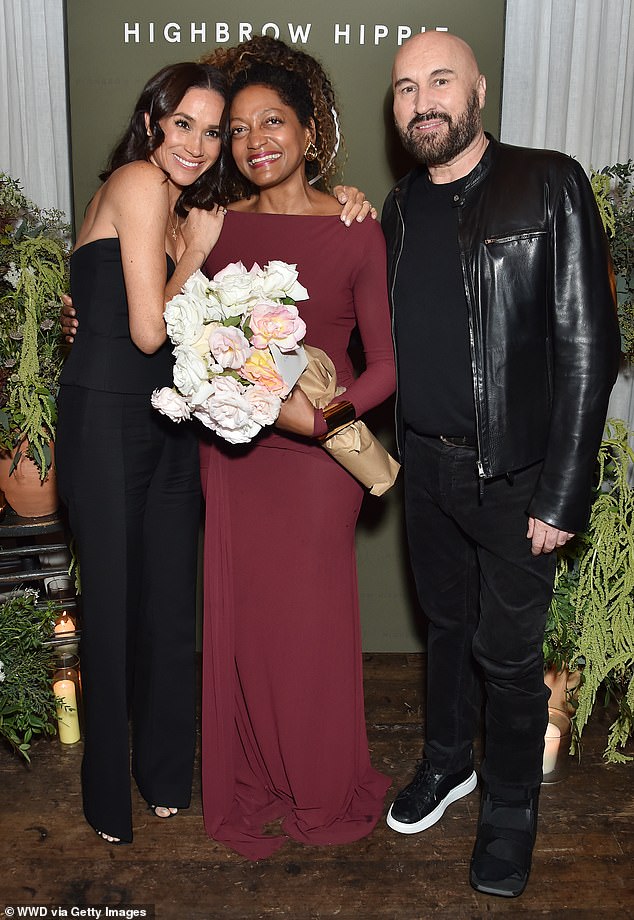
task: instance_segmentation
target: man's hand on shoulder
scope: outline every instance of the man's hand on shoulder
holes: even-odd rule
[[[527,538],[532,541],[531,551],[533,555],[538,555],[542,553],[549,553],[558,547],[562,546],[574,537],[574,533],[565,532],[536,518],[529,517],[529,521],[527,534]]]

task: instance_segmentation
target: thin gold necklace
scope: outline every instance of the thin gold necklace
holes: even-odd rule
[[[176,241],[178,236],[179,228],[179,223],[180,217],[177,213],[176,218],[176,223],[173,222],[172,217],[172,211],[170,211],[168,215],[170,230],[173,240]]]

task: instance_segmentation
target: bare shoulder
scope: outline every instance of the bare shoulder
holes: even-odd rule
[[[134,193],[158,193],[162,192],[166,197],[168,193],[167,177],[160,168],[149,162],[140,160],[123,165],[113,172],[106,182],[105,187],[113,195],[128,195]]]
[[[337,216],[341,214],[342,206],[334,196],[334,195],[315,190],[313,188],[311,196],[315,214],[321,216]]]

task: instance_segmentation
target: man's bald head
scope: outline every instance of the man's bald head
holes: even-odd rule
[[[425,57],[440,55],[453,64],[457,70],[463,73],[475,83],[480,74],[478,64],[474,53],[470,46],[462,39],[452,34],[445,32],[431,31],[417,34],[408,39],[397,52],[393,69],[393,85],[396,72],[407,71],[408,66],[415,66]]]
[[[486,80],[480,73],[474,53],[467,43],[456,36],[443,32],[425,32],[412,37],[399,50],[395,59],[392,76],[395,121],[405,148],[420,162],[440,171],[434,181],[445,181],[465,175],[479,159],[487,143],[482,127],[481,112],[485,102]]]

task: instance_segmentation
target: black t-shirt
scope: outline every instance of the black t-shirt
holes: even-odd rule
[[[395,334],[398,359],[399,394],[404,423],[420,434],[458,436],[472,436],[476,433],[468,318],[458,242],[458,209],[455,202],[460,198],[465,178],[446,184],[432,184],[425,171],[420,171],[410,184],[405,207],[405,229],[404,246],[399,262],[394,296],[395,312]]]

